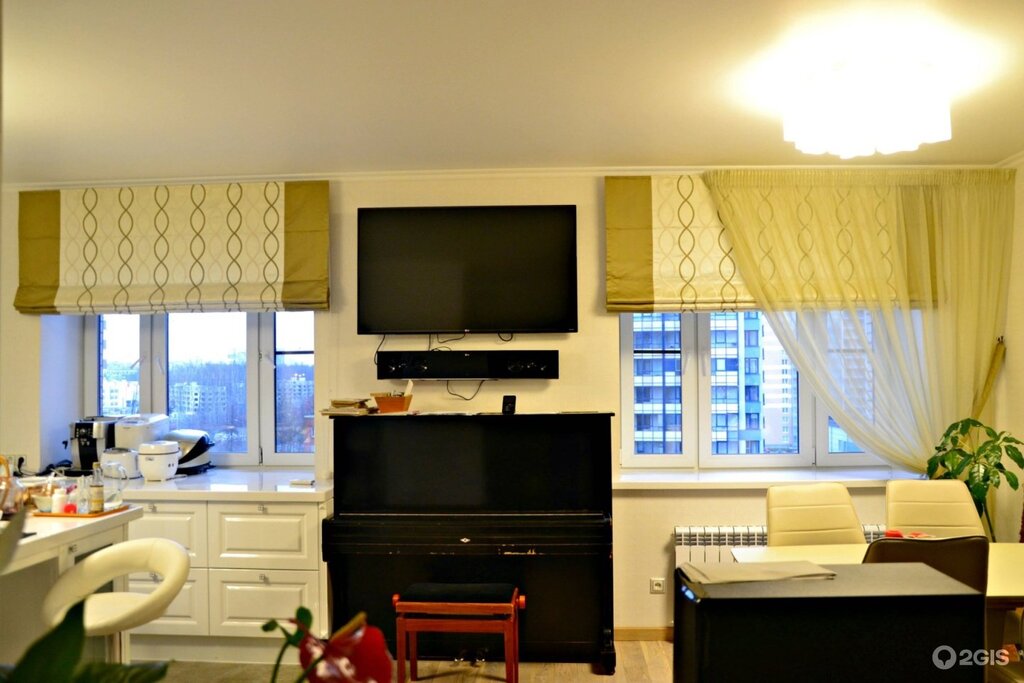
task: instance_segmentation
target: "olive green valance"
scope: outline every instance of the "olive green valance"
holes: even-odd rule
[[[329,189],[327,181],[96,187],[19,193],[19,286],[14,303],[19,312],[37,314],[161,313],[165,312],[321,310],[329,306]]]
[[[700,175],[605,177],[606,267],[606,310],[617,312],[735,310],[755,308],[754,300],[740,276],[732,255],[732,249],[710,194]]]

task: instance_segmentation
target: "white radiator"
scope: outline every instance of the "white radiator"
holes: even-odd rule
[[[736,562],[731,553],[732,547],[763,546],[767,544],[767,530],[765,526],[675,526],[675,553],[676,567],[683,562],[702,562],[707,563]],[[866,540],[870,542],[885,535],[885,526],[878,524],[865,524],[863,528]]]

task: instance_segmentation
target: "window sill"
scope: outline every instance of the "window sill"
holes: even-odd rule
[[[841,482],[849,488],[883,488],[890,479],[915,479],[922,475],[886,467],[852,467],[842,468],[828,467],[812,468],[756,469],[657,470],[625,469],[618,472],[612,483],[613,490],[702,489],[762,489],[772,485],[817,482]]]

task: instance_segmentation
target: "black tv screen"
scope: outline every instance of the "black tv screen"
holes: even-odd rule
[[[358,209],[358,253],[357,330],[358,334],[577,332],[576,206],[572,205],[545,205],[541,206],[506,206],[366,208]]]

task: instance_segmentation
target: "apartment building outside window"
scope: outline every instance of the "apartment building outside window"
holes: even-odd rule
[[[171,428],[202,429],[216,442],[211,452],[215,462],[222,465],[311,465],[315,439],[313,428],[313,312],[288,312],[274,314],[218,313],[179,313],[164,315],[101,315],[87,320],[86,379],[86,406],[88,411],[109,416],[153,412],[167,413]]]
[[[717,467],[804,466],[816,464],[876,464],[875,459],[864,455],[807,390],[800,388],[799,375],[764,317],[758,311],[689,314],[667,313],[623,314],[623,467]]]

